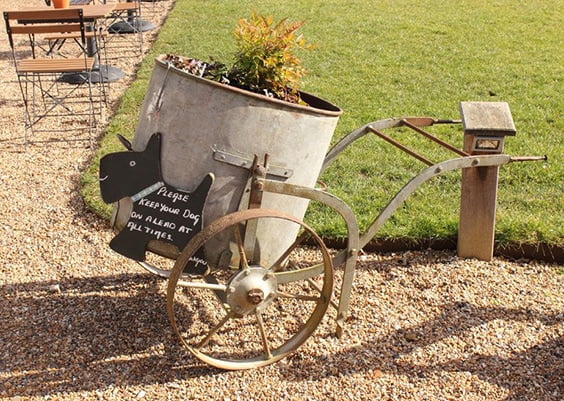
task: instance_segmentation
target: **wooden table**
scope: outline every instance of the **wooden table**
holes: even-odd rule
[[[60,80],[70,83],[81,83],[88,78],[94,83],[103,82],[107,83],[117,81],[125,75],[121,69],[105,64],[101,64],[100,61],[95,38],[88,38],[87,49],[88,55],[96,58],[96,62],[95,67],[88,77],[83,73],[75,74],[65,74]],[[79,8],[83,10],[83,17],[84,21],[89,23],[89,29],[93,29],[95,22],[110,15],[114,10],[117,3],[108,3],[104,4],[71,5],[69,8]],[[52,10],[54,7],[44,6],[39,6],[35,7],[24,7],[25,10]]]
[[[76,5],[72,5],[68,8],[81,8],[83,11],[83,16],[84,20],[90,22],[94,22],[98,19],[107,17],[114,9],[117,3],[108,3],[106,4],[98,4]],[[44,10],[53,10],[53,7],[47,6],[37,6],[35,7],[23,7],[22,10],[35,10],[39,11]]]

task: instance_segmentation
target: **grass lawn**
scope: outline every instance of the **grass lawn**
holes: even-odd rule
[[[251,12],[306,22],[302,30],[309,42],[318,45],[315,50],[301,54],[304,64],[309,71],[303,89],[336,104],[344,110],[335,135],[336,140],[365,123],[394,116],[426,115],[441,118],[459,119],[458,105],[460,101],[501,101],[509,103],[518,134],[506,140],[505,152],[512,155],[548,155],[549,162],[516,163],[500,168],[496,238],[501,243],[510,242],[563,245],[563,194],[562,81],[564,61],[561,43],[564,9],[551,0],[524,1],[506,0],[397,0],[393,1],[359,0],[350,3],[337,0],[273,1],[178,0],[139,72],[138,78],[124,96],[119,111],[111,123],[93,164],[83,176],[83,195],[88,205],[102,215],[109,216],[109,208],[101,202],[98,192],[97,169],[99,156],[120,149],[115,134],[133,135],[155,54],[170,53],[204,59],[210,56],[228,62],[233,51],[231,32],[238,18],[250,16]],[[328,191],[341,198],[353,208],[362,228],[369,224],[396,191],[425,166],[374,137],[367,136],[344,152],[321,178],[328,186]],[[460,173],[453,173],[434,180],[420,189],[384,226],[377,237],[414,239],[451,238],[457,233],[460,186]],[[320,234],[333,237],[343,236],[344,228],[339,219],[320,206],[312,205],[306,218]],[[395,135],[407,144],[416,147],[431,160],[439,161],[452,156],[402,130]],[[462,129],[458,126],[448,128],[441,125],[430,130],[458,147],[462,147]]]

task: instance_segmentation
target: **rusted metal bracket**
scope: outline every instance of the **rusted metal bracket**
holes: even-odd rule
[[[414,124],[408,119],[402,119],[402,125],[408,127],[414,131],[433,141],[443,147],[461,156],[469,156],[470,154],[459,149],[442,140],[431,134],[425,131],[418,126]],[[435,120],[435,124],[460,123],[460,120]]]
[[[213,156],[214,160],[225,163],[235,166],[240,167],[247,169],[251,168],[253,165],[253,159],[227,152],[218,150],[214,150]],[[293,170],[273,165],[268,166],[267,174],[270,175],[286,179],[291,177],[293,174]]]
[[[265,179],[268,169],[269,159],[269,155],[265,153],[264,158],[264,164],[261,165],[258,161],[258,156],[256,154],[252,164],[251,173],[252,175],[251,180],[249,201],[248,208],[250,209],[257,208],[261,207],[263,191],[264,183],[260,179]]]
[[[341,152],[354,142],[367,134],[375,131],[376,130],[380,132],[385,129],[395,128],[403,126],[414,127],[419,127],[430,126],[440,124],[460,124],[462,120],[438,119],[422,116],[424,117],[410,117],[392,118],[376,121],[366,124],[351,132],[336,143],[329,151],[326,156],[322,168],[323,172]],[[435,142],[443,142],[433,137]],[[425,133],[428,138],[431,134]],[[460,152],[458,148],[456,152]]]
[[[369,126],[367,129],[382,139],[396,147],[406,153],[429,166],[433,165],[433,163],[421,155],[414,151],[408,148],[397,141],[379,131],[379,130],[373,128]]]

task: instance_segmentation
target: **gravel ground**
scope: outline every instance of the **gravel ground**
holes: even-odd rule
[[[226,372],[211,368],[184,352],[169,326],[165,309],[166,282],[144,272],[139,266],[112,252],[107,245],[112,236],[107,223],[86,210],[78,192],[79,177],[93,152],[86,144],[59,142],[22,147],[22,106],[10,62],[6,36],[2,33],[1,49],[0,168],[0,247],[2,254],[0,265],[0,398],[10,400],[428,400],[563,400],[564,352],[564,299],[562,267],[528,260],[511,261],[498,258],[489,263],[457,258],[453,252],[431,251],[362,256],[358,264],[350,315],[343,339],[332,336],[334,313],[330,311],[314,336],[293,355],[269,367],[248,371]],[[114,105],[135,71],[138,58],[122,65],[129,77],[112,87],[111,101]],[[151,18],[158,23],[165,9],[159,9]],[[1,9],[9,9],[13,1],[0,0]]]

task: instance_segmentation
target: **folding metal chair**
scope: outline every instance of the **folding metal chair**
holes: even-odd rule
[[[141,0],[97,0],[102,3],[111,3],[115,4],[113,12],[107,19],[107,30],[110,35],[108,40],[111,41],[115,38],[123,39],[114,46],[111,47],[120,49],[116,54],[121,54],[122,51],[132,47],[137,53],[142,54],[143,48],[143,33],[156,28],[152,23],[141,18],[142,16]],[[127,43],[131,46],[126,46]]]
[[[74,55],[79,54],[75,51],[77,50],[82,53],[83,49],[80,42],[81,36],[81,32],[59,32],[46,35],[44,37],[49,43],[48,49],[46,51],[48,55],[55,52],[64,57],[63,47],[67,41],[74,41],[78,46],[74,46],[70,53]],[[108,33],[99,26],[90,26],[91,30],[87,25],[85,35],[88,40],[95,39],[96,41],[96,52],[99,59],[107,59],[104,49],[105,49],[104,41],[108,34]],[[94,0],[70,0],[70,6],[79,6],[94,3]],[[51,0],[44,0],[47,6],[51,6]],[[68,50],[67,46],[64,50]]]
[[[46,35],[42,37],[49,42],[46,51],[46,55],[56,54],[61,57],[77,57],[84,49],[81,43],[82,36],[81,32],[59,32]],[[108,66],[108,57],[106,47],[106,40],[108,33],[104,26],[96,23],[93,23],[86,26],[86,31],[84,34],[87,40],[91,44],[88,47],[88,55],[96,58],[96,65]],[[93,4],[95,0],[70,0],[70,6],[77,6]],[[106,105],[109,92],[109,86],[104,79],[102,88],[103,90],[103,98]],[[68,42],[73,42],[79,46],[64,46]],[[51,5],[51,0],[44,0],[47,5]],[[92,80],[97,83],[97,78]],[[99,74],[104,75],[101,71]]]
[[[3,12],[15,69],[22,95],[25,111],[25,142],[28,143],[30,134],[35,136],[41,132],[88,132],[88,138],[91,142],[96,124],[96,115],[102,113],[103,104],[101,83],[97,88],[91,81],[90,75],[95,67],[95,58],[87,56],[87,46],[86,29],[82,9],[68,9],[8,11]],[[38,57],[40,35],[70,32],[80,34],[79,43],[83,50],[79,57],[70,58],[46,57]],[[75,74],[82,77],[73,84],[66,84],[61,78],[67,74]],[[27,36],[29,44],[24,46],[13,37],[17,35]],[[72,138],[57,138],[67,140],[85,140],[78,135]],[[36,142],[44,142],[43,138],[37,138]]]
[[[70,32],[60,32],[46,35],[43,38],[49,42],[48,48],[46,51],[47,55],[58,54],[64,57],[68,54],[75,56],[83,51],[80,41],[82,36],[80,33]],[[96,47],[96,51],[100,59],[107,59],[107,53],[105,49],[105,40],[108,35],[108,31],[103,31],[99,28],[95,31],[89,31],[85,32],[85,37],[88,39],[95,38],[97,44]],[[73,41],[79,46],[69,50],[68,46],[63,49],[63,47],[67,41]]]
[[[141,6],[144,10],[144,16],[152,20],[157,12],[162,12],[167,5],[167,0],[140,0]]]

